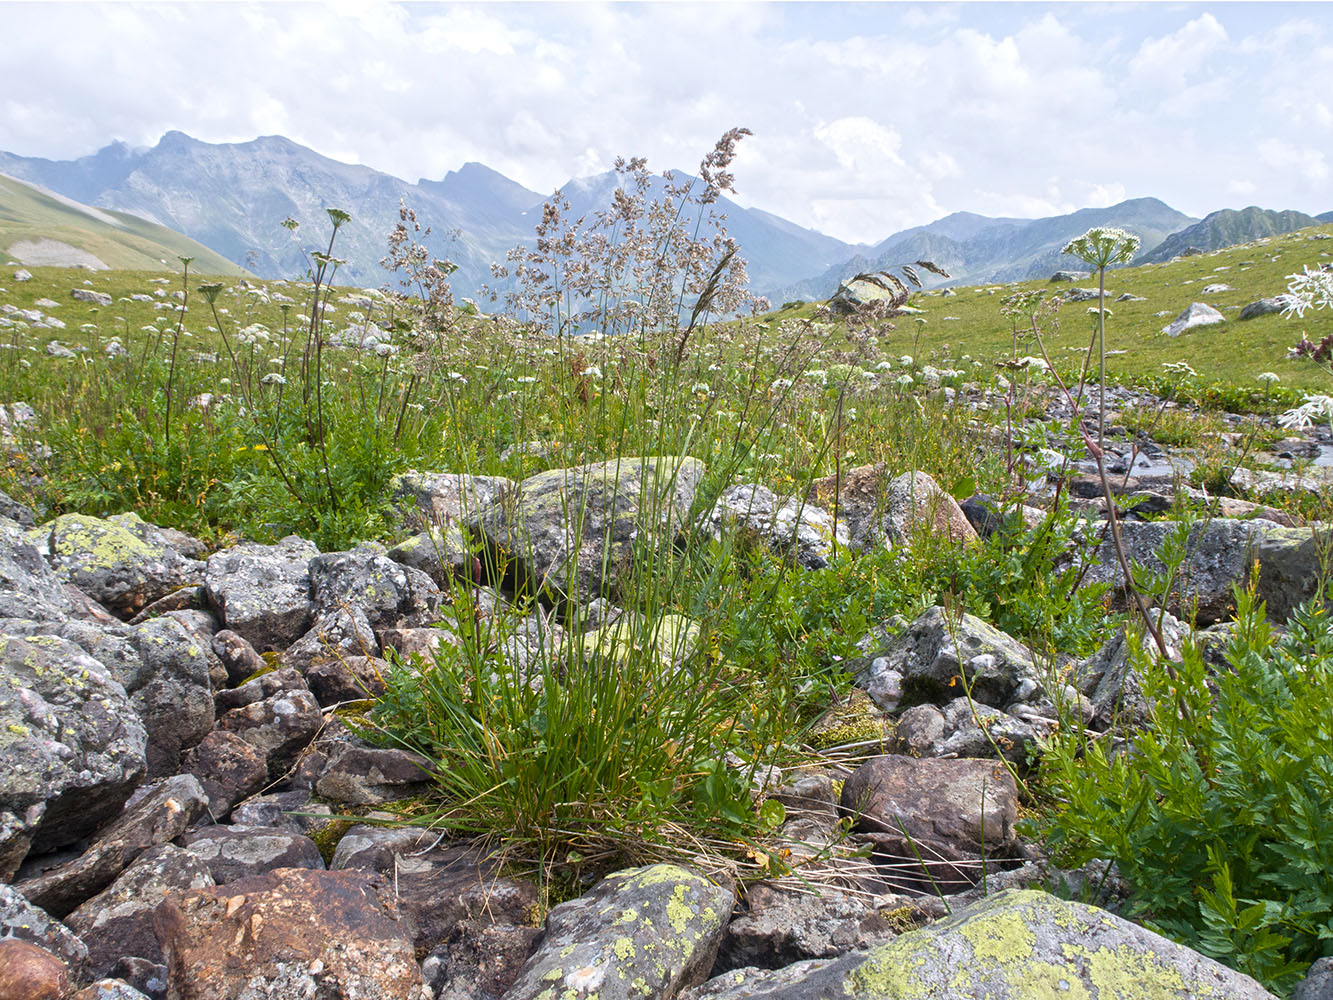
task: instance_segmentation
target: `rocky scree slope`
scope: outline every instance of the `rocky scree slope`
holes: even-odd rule
[[[296,536],[268,546],[245,541],[209,554],[197,540],[126,513],[104,519],[69,513],[40,523],[32,510],[0,497],[0,735],[7,765],[0,782],[0,996],[104,998],[324,997],[543,1000],[577,997],[1039,997],[1054,989],[1117,997],[1268,997],[1256,982],[1100,909],[1051,897],[1039,851],[1016,835],[1016,769],[1025,768],[1064,707],[1097,729],[1144,711],[1123,636],[1073,668],[1056,690],[1021,643],[982,621],[938,607],[865,636],[854,699],[832,709],[811,735],[827,751],[855,742],[859,759],[763,773],[753,794],[783,802],[787,818],[777,840],[822,891],[810,893],[778,880],[738,890],[722,875],[666,864],[616,872],[541,917],[535,886],[506,875],[485,852],[414,826],[356,825],[340,817],[427,792],[434,764],[409,752],[370,744],[340,720],[336,707],[381,692],[387,661],[460,641],[448,590],[456,576],[476,576],[475,547],[522,556],[521,574],[563,601],[598,602],[598,620],[611,623],[633,526],[667,535],[684,529],[704,470],[693,460],[657,456],[551,471],[520,481],[443,472],[400,476],[392,488],[406,528],[399,544],[325,553]],[[737,484],[694,527],[719,534],[743,529],[809,568],[826,564],[835,544],[865,551],[926,531],[944,545],[971,545],[996,522],[981,497],[960,507],[925,474],[867,466],[815,485],[807,499],[779,497],[763,484]],[[1307,597],[1317,545],[1312,529],[1220,517],[1203,524],[1181,600],[1222,618],[1231,581],[1257,558],[1261,596],[1278,608]],[[539,609],[518,625],[495,665],[515,670],[577,638]],[[521,620],[500,580],[480,579],[480,613]],[[1134,555],[1149,558],[1162,524],[1125,525]],[[972,699],[955,697],[954,678],[965,677]]]

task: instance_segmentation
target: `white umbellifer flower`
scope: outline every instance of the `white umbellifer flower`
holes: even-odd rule
[[[1015,364],[1017,367],[1039,371],[1044,371],[1048,370],[1049,366],[1043,358],[1034,356],[1025,356],[1016,360]]]
[[[1137,250],[1140,242],[1138,237],[1117,228],[1107,227],[1093,227],[1082,235],[1066,244],[1061,253],[1075,256],[1096,268],[1104,268],[1113,264],[1128,262]]]
[[[1263,372],[1256,376],[1256,380],[1268,387],[1280,382],[1280,376],[1272,372]]]
[[[1198,373],[1186,362],[1182,361],[1177,361],[1173,362],[1164,362],[1163,366],[1166,371],[1171,374],[1183,377],[1198,377]]]
[[[584,374],[591,379],[600,379],[604,376],[599,365],[590,365],[584,370]]]
[[[1304,429],[1312,426],[1316,421],[1333,420],[1333,398],[1326,395],[1307,395],[1302,405],[1279,415],[1278,422],[1280,426],[1291,429]]]
[[[904,355],[899,359],[901,364],[904,366],[909,367],[913,366],[914,360],[912,356],[908,355]]]
[[[286,385],[287,381],[284,376],[276,372],[272,372],[263,376],[261,382],[266,385]]]
[[[904,387],[912,385],[914,382],[913,376],[909,374],[903,374],[897,378],[897,382],[899,385]]]
[[[822,384],[826,384],[827,380],[827,370],[815,369],[809,370],[803,373],[803,377],[811,380],[820,382]]]
[[[892,363],[888,360],[882,360],[876,366],[878,370],[886,372],[892,370]]]
[[[392,344],[384,343],[379,343],[374,346],[374,351],[377,356],[386,358],[391,357],[398,352],[398,348]]]
[[[873,380],[878,378],[878,374],[876,372],[863,370],[860,374],[864,380]]]
[[[702,382],[696,382],[691,387],[690,392],[706,394],[710,392],[710,387],[708,383]]]

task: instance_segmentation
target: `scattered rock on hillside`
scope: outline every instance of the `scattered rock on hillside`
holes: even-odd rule
[[[901,752],[924,758],[990,758],[1003,757],[1023,770],[1036,757],[1041,741],[1049,735],[1054,725],[1053,719],[1042,726],[1016,718],[999,710],[961,696],[940,707],[933,705],[919,705],[907,710],[899,717],[895,733],[895,743]]]
[[[32,527],[35,523],[35,515],[31,508],[16,501],[7,494],[0,490],[0,517],[7,518],[14,521],[23,527]]]
[[[64,1000],[70,990],[71,980],[68,968],[58,957],[31,942],[5,939],[0,941],[0,998],[7,1000]]]
[[[63,619],[75,615],[75,607],[64,585],[44,557],[32,543],[26,532],[13,522],[0,519],[0,618],[22,618],[47,621]]]
[[[1098,300],[1100,294],[1097,288],[1090,288],[1077,287],[1069,289],[1062,293],[1062,297],[1066,303],[1079,303]],[[1108,298],[1111,293],[1107,292]]]
[[[391,500],[410,525],[418,529],[449,526],[466,526],[474,522],[483,511],[514,493],[518,485],[515,481],[502,477],[480,476],[458,473],[423,473],[412,471],[394,477],[390,484]]]
[[[13,273],[13,278],[16,282],[21,283],[27,282],[32,280],[32,274],[25,269],[20,268]]]
[[[71,291],[71,296],[74,300],[105,307],[113,305],[113,299],[110,294],[83,288],[76,288]]]
[[[169,545],[147,541],[144,532],[131,531],[125,520],[141,523],[135,514],[115,519],[100,519],[77,514],[66,514],[29,532],[30,539],[50,560],[59,575],[121,617],[129,618],[147,605],[179,589],[202,581],[203,565],[193,560],[187,559]]]
[[[92,978],[112,975],[123,956],[133,956],[156,964],[162,962],[162,952],[152,928],[152,912],[172,892],[206,888],[215,883],[205,866],[188,851],[172,844],[164,844],[145,851],[107,888],[81,905],[65,918],[65,924],[80,935],[88,949],[88,967]]]
[[[886,509],[882,523],[888,538],[897,545],[907,542],[919,534],[928,535],[936,540],[956,544],[968,544],[978,541],[978,536],[956,501],[926,473],[919,471],[898,476],[888,483],[885,495]]]
[[[1228,618],[1234,608],[1233,584],[1244,580],[1253,563],[1257,545],[1266,534],[1280,530],[1276,524],[1259,519],[1245,521],[1215,519],[1197,522],[1189,528],[1185,559],[1179,570],[1167,609],[1184,619],[1196,614],[1199,622],[1209,624]],[[1157,555],[1179,525],[1176,521],[1124,522],[1119,526],[1127,557],[1144,565],[1150,573],[1163,573],[1166,566]],[[1121,608],[1128,606],[1122,588],[1123,576],[1109,535],[1097,550],[1097,562],[1088,570],[1087,583],[1104,582],[1114,585],[1113,596]]]
[[[15,886],[31,901],[56,917],[62,917],[108,886],[147,849],[172,840],[181,835],[206,810],[207,800],[199,781],[191,775],[177,775],[142,790],[112,824],[99,832],[88,848],[67,861],[56,855],[54,867],[46,867],[46,859],[31,857],[20,872]]]
[[[1137,628],[1138,622],[1121,626],[1119,631],[1079,667],[1078,674],[1081,689],[1090,699],[1095,727],[1104,730],[1114,725],[1141,727],[1150,723],[1152,705],[1144,693],[1142,680],[1133,655],[1135,647],[1156,654],[1155,641],[1140,630],[1131,633],[1131,628]],[[1178,620],[1167,613],[1160,616],[1159,624],[1169,661],[1180,662],[1184,642],[1188,636],[1188,629]]]
[[[42,909],[33,905],[13,886],[0,883],[0,939],[25,941],[36,945],[60,958],[70,970],[74,981],[83,981],[88,960],[88,949],[79,937],[72,933],[67,925],[54,919]]]
[[[234,733],[264,754],[270,779],[275,780],[286,772],[310,743],[323,725],[323,716],[319,706],[299,673],[291,668],[284,668],[260,676],[234,689],[219,692],[216,698],[219,728]]]
[[[715,968],[761,967],[775,970],[805,960],[834,958],[853,950],[868,948],[896,935],[895,925],[885,918],[887,908],[865,899],[826,887],[815,893],[786,889],[760,882],[750,887],[745,894],[742,911],[727,925]]]
[[[1284,311],[1290,307],[1291,300],[1286,294],[1272,297],[1266,297],[1250,302],[1242,308],[1238,318],[1242,320],[1247,320]]]
[[[1208,295],[1219,294],[1233,290],[1231,286],[1224,283],[1213,283],[1203,287],[1202,293]]]
[[[1049,282],[1054,283],[1067,282],[1071,282],[1083,280],[1090,276],[1088,272],[1072,270],[1058,270],[1051,275]]]
[[[221,822],[238,802],[260,791],[268,781],[267,757],[260,749],[233,732],[216,728],[183,756],[182,767],[185,772],[193,774],[199,779],[209,800],[208,812],[215,822]]]
[[[1218,310],[1204,303],[1195,302],[1190,305],[1169,324],[1162,328],[1162,333],[1170,337],[1176,337],[1186,330],[1201,326],[1212,325],[1225,322],[1225,318]]]
[[[211,876],[209,884],[223,885],[279,869],[324,869],[325,865],[317,846],[309,837],[286,829],[235,825],[213,825],[199,828],[184,834],[180,841],[184,848]]]
[[[316,556],[309,561],[308,570],[315,613],[326,616],[341,611],[354,611],[364,616],[373,629],[422,626],[437,619],[440,600],[438,588],[425,573],[389,559],[377,545],[362,545],[350,551],[329,553]]]

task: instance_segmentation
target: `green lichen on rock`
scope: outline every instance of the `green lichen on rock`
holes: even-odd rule
[[[671,996],[703,979],[711,968],[732,901],[731,893],[696,873],[674,865],[655,865],[611,874],[586,895],[557,906],[549,913],[543,949],[533,956],[507,996],[515,1000],[649,1000]]]
[[[579,644],[585,658],[607,664],[624,667],[634,656],[648,655],[652,657],[660,667],[667,669],[680,666],[694,651],[699,641],[700,630],[698,624],[683,615],[667,614],[652,622],[635,615],[626,615],[612,624],[585,633],[573,640]]]
[[[867,693],[857,689],[847,699],[831,707],[813,725],[807,737],[807,742],[818,750],[848,744],[860,744],[875,741],[887,743],[892,741],[896,727],[892,720],[873,701]]]
[[[863,1000],[924,1000],[928,998],[1019,1000],[1194,1000],[1198,998],[1267,998],[1271,995],[1253,980],[1132,923],[1086,905],[1064,901],[1036,890],[1007,890],[929,927],[905,934],[871,952],[863,959],[849,957],[821,972],[821,978],[833,977],[843,994]]]

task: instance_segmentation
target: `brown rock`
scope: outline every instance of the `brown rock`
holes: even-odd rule
[[[183,768],[198,778],[209,800],[208,811],[216,823],[222,821],[237,803],[261,790],[267,782],[268,771],[265,754],[236,733],[216,728],[203,741],[184,755]]]
[[[899,755],[885,755],[867,761],[845,782],[839,806],[854,819],[855,826],[875,844],[875,857],[892,889],[908,892],[960,891],[979,881],[985,860],[1003,857],[1014,846],[1017,811],[1017,782],[1001,762],[970,759],[920,759]]]
[[[229,1000],[237,996],[276,997],[318,996],[323,1000],[400,1000],[420,996],[421,978],[410,937],[400,919],[391,881],[363,871],[328,872],[304,869],[284,869],[166,901],[156,912],[154,923],[168,966],[167,996],[175,1000]]]
[[[381,658],[365,656],[351,656],[341,659],[329,660],[313,664],[306,669],[305,676],[311,691],[322,706],[330,706],[338,703],[379,697],[385,690],[385,678],[391,669],[390,664]]]
[[[71,988],[70,977],[65,964],[53,954],[31,943],[12,939],[0,940],[0,1000],[61,1000]]]

